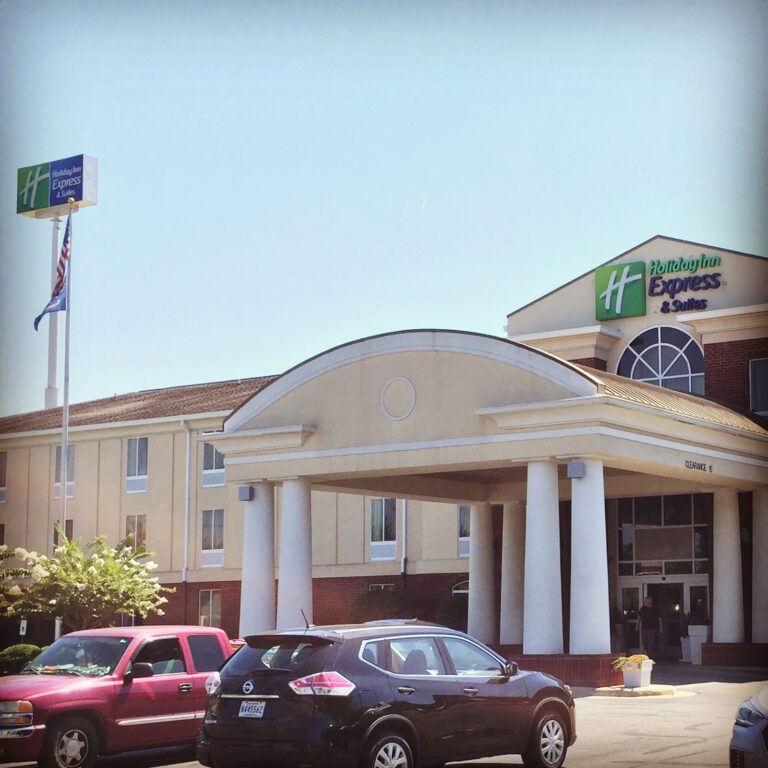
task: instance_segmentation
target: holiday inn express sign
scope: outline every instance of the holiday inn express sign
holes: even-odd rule
[[[646,297],[663,299],[658,310],[664,314],[708,309],[708,300],[701,297],[700,292],[718,289],[723,285],[723,275],[719,270],[721,262],[720,257],[703,254],[688,258],[681,257],[665,261],[636,262],[606,265],[595,269],[595,316],[598,321],[646,315]]]
[[[79,208],[96,204],[97,182],[97,159],[83,154],[75,156],[47,162],[17,169],[17,213],[36,218],[49,218],[69,211],[69,199],[73,198],[75,207]]]

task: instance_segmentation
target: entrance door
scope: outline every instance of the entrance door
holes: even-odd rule
[[[662,621],[662,629],[659,639],[657,654],[658,658],[679,659],[681,655],[681,647],[680,638],[683,630],[684,602],[684,585],[680,583],[665,583],[646,584],[646,594],[653,598],[655,606],[659,609]]]

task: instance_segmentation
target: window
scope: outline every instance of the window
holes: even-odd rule
[[[446,671],[434,637],[425,636],[413,637],[393,638],[389,640],[389,655],[380,655],[380,658],[388,658],[388,670],[401,675],[445,675]]]
[[[396,498],[373,498],[371,502],[371,527],[370,531],[371,543],[371,560],[388,560],[395,559],[397,554],[396,535]]]
[[[626,576],[649,574],[656,574],[665,576],[709,573],[711,560],[711,531],[713,498],[711,494],[682,495],[675,495],[619,499],[618,531],[619,575]]]
[[[368,585],[368,592],[391,591],[395,591],[396,587],[395,583],[372,583]]]
[[[201,567],[215,567],[223,565],[224,531],[223,509],[210,509],[202,511],[201,541]]]
[[[460,595],[464,596],[468,596],[469,592],[469,580],[459,582],[452,587],[451,594],[455,596]]]
[[[0,524],[0,546],[5,545],[5,524]]]
[[[202,485],[205,487],[223,486],[225,481],[224,464],[224,457],[212,444],[206,443],[203,446],[203,462]]]
[[[470,551],[470,506],[458,506],[458,553],[459,557],[469,557]]]
[[[66,537],[71,542],[73,538],[73,519],[65,519],[64,533]],[[53,540],[54,546],[59,546],[59,536],[58,532],[57,527],[60,523],[54,523]]]
[[[6,501],[6,489],[7,457],[7,452],[2,451],[0,454],[0,504]]]
[[[150,641],[143,646],[133,659],[133,663],[142,662],[151,664],[154,676],[187,672],[178,638],[174,637],[168,637]]]
[[[127,444],[126,492],[130,493],[147,492],[148,466],[148,437],[142,437],[140,438],[128,438]]]
[[[701,348],[693,338],[681,329],[672,327],[663,326],[648,329],[637,336],[631,341],[621,357],[617,370],[618,375],[637,380],[649,382],[673,390],[704,395],[704,357]]]
[[[225,658],[217,636],[208,634],[190,634],[188,637],[188,642],[194,665],[195,671],[200,672],[217,670]]]
[[[200,590],[199,595],[199,624],[203,626],[208,626],[221,627],[221,590],[210,590]]]
[[[68,499],[74,497],[75,456],[75,446],[71,444],[67,444],[67,486],[66,490]],[[61,492],[62,456],[62,445],[57,445],[56,450],[55,471],[53,492],[54,498],[61,498]]]
[[[126,515],[126,520],[125,535],[126,539],[131,539],[129,545],[137,549],[146,547],[146,514],[135,514],[133,515]]]
[[[768,415],[768,358],[750,360],[749,374],[750,392],[750,409],[755,412],[761,415]],[[0,476],[0,486],[4,482]]]
[[[444,637],[444,643],[457,675],[463,676],[486,677],[503,677],[504,671],[501,662],[476,645],[460,638],[450,637]]]

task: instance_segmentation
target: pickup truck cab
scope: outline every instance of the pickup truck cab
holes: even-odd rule
[[[0,763],[36,761],[44,768],[89,768],[98,755],[194,742],[206,709],[206,678],[233,652],[229,640],[221,629],[201,626],[145,626],[78,631],[63,636],[25,666],[20,674],[0,678]]]

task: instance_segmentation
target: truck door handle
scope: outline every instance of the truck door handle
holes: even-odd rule
[[[467,687],[463,689],[464,693],[469,696],[476,696],[478,693],[478,688]]]
[[[410,695],[414,693],[415,693],[415,688],[406,686],[402,686],[397,689],[400,693],[407,695]]]
[[[178,686],[178,691],[181,693],[188,693],[192,691],[192,684],[190,683],[180,683]]]

